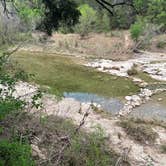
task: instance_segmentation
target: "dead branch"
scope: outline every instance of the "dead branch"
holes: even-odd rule
[[[105,9],[106,9],[113,17],[114,13],[113,11],[115,7],[120,6],[124,6],[125,5],[130,6],[134,9],[137,14],[138,14],[138,12],[135,7],[132,0],[117,0],[111,3],[105,0],[94,0]]]
[[[90,115],[89,114],[90,106],[84,115],[78,127],[76,128],[75,133],[76,135],[78,133],[80,129],[85,123],[86,118]]]
[[[60,165],[61,159],[66,148],[68,148],[71,144],[71,136],[63,136],[62,138],[61,136],[59,140],[64,142],[64,145],[63,145],[58,153],[58,157],[56,161],[56,164],[54,165],[59,166]],[[80,122],[79,126],[77,127],[74,133],[74,135],[78,134],[78,133],[81,128],[85,123],[85,121],[89,114],[90,108],[90,106],[84,115],[81,121]]]

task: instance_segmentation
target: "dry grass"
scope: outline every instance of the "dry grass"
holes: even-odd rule
[[[163,35],[160,35],[153,37],[151,41],[150,42],[150,46],[149,44],[148,50],[153,51],[151,52],[155,52],[166,53],[166,41],[165,43],[166,39],[166,34],[161,34]]]
[[[82,39],[79,34],[54,34],[52,38],[50,39],[55,43],[50,44],[49,49],[49,50],[56,51],[61,52],[59,53],[75,54],[93,58],[101,58],[117,60],[125,60],[131,57],[131,54],[132,42],[127,31],[114,31],[116,32],[109,34],[89,34],[86,38]]]
[[[37,165],[44,166],[46,165],[55,166],[58,160],[60,160],[58,165],[66,166],[71,165],[75,166],[79,165],[84,166],[90,165],[89,166],[97,165],[104,166],[111,166],[115,165],[118,155],[108,148],[104,134],[102,130],[97,130],[93,133],[87,133],[80,129],[78,133],[75,133],[77,126],[73,125],[72,121],[62,119],[58,117],[54,116],[39,116],[39,114],[34,115],[30,115],[26,113],[22,114],[15,122],[15,117],[13,116],[3,121],[3,126],[4,130],[2,135],[8,136],[7,140],[13,138],[21,142],[25,142],[25,141],[38,147],[40,151],[40,155],[36,154],[33,157]],[[59,155],[62,149],[69,139],[69,145],[64,149],[62,154],[60,159]],[[41,158],[41,154],[45,156]],[[1,140],[1,134],[0,137]]]
[[[131,120],[138,124],[144,124],[152,126],[156,127],[154,126],[159,126],[165,129],[166,129],[166,122],[164,121],[154,120],[156,119],[152,120],[148,120],[137,118],[138,119],[133,119]]]
[[[119,123],[120,126],[123,127],[127,134],[133,138],[135,140],[141,143],[149,144],[153,144],[155,141],[157,137],[158,136],[156,132],[154,132],[150,124],[149,123],[145,123],[142,121],[131,119],[124,119],[126,120],[121,120]]]

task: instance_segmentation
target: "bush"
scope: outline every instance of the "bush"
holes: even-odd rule
[[[87,4],[83,4],[85,5],[81,5],[79,8],[81,15],[79,20],[79,24],[76,25],[75,30],[77,32],[84,36],[85,35],[86,35],[95,28],[96,20],[97,22],[96,11],[94,9]]]
[[[151,22],[161,26],[161,30],[162,28],[164,32],[166,29],[166,1],[164,0],[151,0],[150,4],[149,2],[148,12],[148,16],[147,16],[148,18]]]
[[[166,154],[166,144],[162,144],[164,145],[161,145],[161,152],[165,154]]]
[[[31,157],[31,149],[29,145],[23,145],[17,142],[1,141],[0,142],[0,166],[33,166],[35,165]]]
[[[0,120],[1,120],[7,116],[8,114],[21,110],[24,104],[23,102],[13,98],[10,98],[6,99],[8,98],[4,99],[6,100],[0,99]]]
[[[157,48],[161,48],[162,49],[166,47],[166,41],[159,41],[156,46]]]
[[[17,141],[27,142],[33,142],[38,138],[41,140],[34,145],[39,147],[41,154],[45,155],[46,159],[43,159],[38,156],[34,156],[36,164],[39,165],[42,161],[46,165],[56,165],[60,153],[64,146],[68,143],[67,139],[60,139],[64,137],[69,137],[70,143],[64,150],[61,155],[61,158],[59,164],[61,166],[75,166],[79,165],[84,166],[113,166],[117,160],[118,156],[112,149],[108,147],[106,137],[103,131],[99,127],[94,129],[94,133],[87,133],[81,129],[76,134],[76,128],[79,127],[73,124],[71,120],[66,120],[59,117],[53,116],[47,116],[37,117],[31,114],[25,113],[20,116],[20,120],[16,122],[14,117],[11,117],[10,120],[4,120],[4,131],[8,135],[10,139]],[[13,134],[9,133],[10,126],[15,126]],[[48,154],[54,154],[51,156]]]
[[[110,21],[110,17],[109,19],[108,14],[102,11],[99,12],[91,7],[87,4],[83,4],[85,5],[81,5],[79,8],[81,15],[79,20],[79,24],[76,25],[74,29],[74,31],[84,36],[91,32],[106,32],[110,30],[110,24],[109,26]]]
[[[139,38],[143,32],[143,23],[142,23],[139,21],[135,22],[132,26],[131,24],[130,30],[131,36],[133,40],[137,42]]]
[[[127,71],[127,74],[130,76],[139,74],[138,73],[138,72],[134,67],[130,69]]]
[[[105,142],[106,141],[102,132],[103,131],[96,131],[95,133],[89,134],[78,135],[73,139],[71,143],[71,147],[65,152],[65,158],[67,159],[67,163],[65,164],[69,163],[69,165],[73,165],[90,166],[100,165],[101,166],[109,166],[114,165],[117,158],[117,155],[112,151],[108,149],[110,148],[107,149]]]

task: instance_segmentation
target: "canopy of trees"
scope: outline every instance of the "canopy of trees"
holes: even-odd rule
[[[120,28],[127,29],[136,21],[138,17],[143,19],[150,23],[156,24],[162,27],[162,30],[165,31],[166,27],[166,0],[62,0],[31,0],[33,1],[26,0],[23,2],[20,0],[12,0],[14,8],[19,11],[19,15],[27,22],[33,25],[33,27],[41,30],[47,32],[50,36],[53,30],[58,30],[59,27],[64,26],[68,28],[74,27],[78,22],[85,21],[85,19],[79,19],[82,13],[80,13],[80,6],[86,4],[93,9],[97,16],[95,22],[102,24],[104,28],[109,25],[110,29]],[[7,15],[10,13],[9,9],[6,4],[6,0],[1,1],[4,11]],[[107,24],[104,26],[105,22],[101,21],[104,16],[106,21],[107,19]]]

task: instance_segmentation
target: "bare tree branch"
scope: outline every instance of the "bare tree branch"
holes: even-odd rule
[[[105,9],[112,15],[114,15],[113,9],[117,6],[121,6],[125,5],[130,6],[137,12],[135,13],[138,13],[134,6],[133,1],[134,0],[122,0],[120,1],[118,0],[113,3],[111,3],[105,0],[94,0]]]

